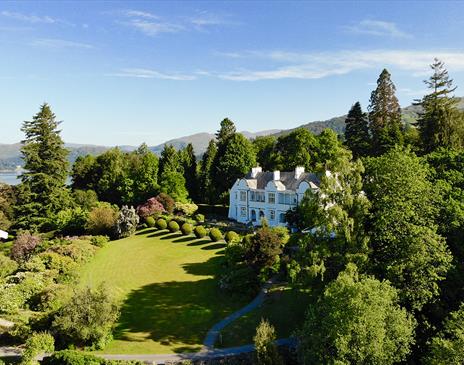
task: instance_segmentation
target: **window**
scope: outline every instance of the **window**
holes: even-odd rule
[[[275,210],[270,210],[269,212],[270,220],[273,221],[275,220]]]
[[[255,191],[251,191],[250,194],[250,201],[261,202],[265,202],[265,193],[263,192]]]
[[[240,194],[240,200],[242,201],[246,201],[246,193],[245,191],[241,191]]]
[[[284,223],[286,222],[285,217],[285,213],[280,213],[279,217],[279,221],[280,223]]]
[[[275,193],[269,193],[268,196],[268,203],[271,204],[275,204]]]
[[[241,207],[240,210],[240,216],[242,217],[246,217],[247,215],[247,208],[245,207]]]
[[[296,194],[292,193],[279,193],[278,196],[279,204],[292,205],[296,205],[297,203],[297,199]]]

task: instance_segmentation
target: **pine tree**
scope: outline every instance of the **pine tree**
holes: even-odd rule
[[[363,113],[360,103],[356,102],[351,108],[345,121],[346,126],[345,133],[345,142],[346,144],[352,152],[354,158],[368,155],[370,146],[370,140],[369,131],[368,120],[365,113]]]
[[[186,181],[186,187],[189,193],[189,195],[195,202],[198,198],[198,187],[197,166],[196,155],[195,157],[194,149],[192,143],[189,143],[186,148],[181,152],[183,152],[182,159],[182,163],[184,172],[184,176]]]
[[[199,174],[199,188],[201,197],[201,201],[207,203],[211,204],[214,200],[214,186],[212,182],[212,174],[213,164],[216,157],[217,151],[217,145],[214,140],[210,140],[207,149],[202,158],[200,171]]]
[[[374,155],[380,155],[397,145],[402,145],[403,141],[403,137],[401,117],[401,112],[398,100],[395,94],[396,89],[390,77],[390,73],[384,68],[377,81],[377,88],[371,93],[370,104],[368,108],[369,112],[369,126],[372,137],[372,150]]]
[[[219,130],[216,134],[216,139],[219,146],[224,143],[225,143],[227,139],[234,135],[236,132],[236,128],[234,123],[230,119],[226,118],[221,121]]]
[[[464,146],[464,122],[461,114],[457,108],[457,100],[451,95],[457,87],[453,87],[453,80],[449,78],[448,72],[441,61],[434,59],[434,62],[430,66],[433,71],[432,77],[423,81],[432,92],[424,96],[418,103],[423,109],[417,124],[419,129],[422,146],[425,152],[430,152],[439,147],[456,148]]]
[[[69,194],[66,188],[66,181],[68,174],[68,163],[67,159],[68,151],[65,147],[58,128],[61,122],[57,121],[49,105],[44,103],[31,121],[25,121],[21,129],[25,134],[25,138],[22,142],[21,152],[24,162],[25,172],[21,176],[21,183],[19,189],[19,196],[16,214],[18,218],[18,228],[39,229],[56,213],[69,203]]]

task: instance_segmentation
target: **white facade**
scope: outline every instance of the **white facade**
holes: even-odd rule
[[[298,167],[292,172],[282,172],[278,171],[268,172],[262,172],[261,167],[256,167],[245,177],[237,180],[230,190],[229,218],[245,224],[250,222],[255,225],[261,224],[261,219],[266,218],[270,226],[286,225],[285,218],[285,214],[288,210],[297,206],[301,201],[307,189],[318,189],[317,180],[314,174],[305,173],[304,167]]]

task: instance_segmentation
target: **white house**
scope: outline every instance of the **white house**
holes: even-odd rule
[[[4,240],[8,239],[8,233],[2,230],[0,230],[0,239],[6,239]]]
[[[307,189],[318,190],[319,180],[315,174],[305,172],[304,167],[296,167],[295,171],[289,172],[282,172],[278,171],[268,172],[263,172],[261,167],[254,167],[248,175],[236,181],[230,190],[230,201],[228,217],[242,223],[247,223],[251,222],[255,225],[260,225],[262,218],[266,218],[270,226],[286,225],[285,218],[285,214],[288,210],[297,206],[301,201]]]

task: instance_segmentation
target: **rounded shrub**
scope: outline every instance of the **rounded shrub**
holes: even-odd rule
[[[181,227],[181,232],[182,230],[183,235],[189,235],[191,234],[193,230],[193,226],[192,225],[188,223],[184,223]]]
[[[196,226],[194,230],[194,233],[197,238],[202,238],[206,236],[207,234],[207,233],[206,229],[202,226]]]
[[[145,221],[148,227],[152,228],[155,227],[156,223],[155,219],[152,217],[150,216],[146,218]]]
[[[209,235],[210,239],[214,242],[220,241],[223,237],[222,232],[217,228],[212,228],[209,233]]]
[[[199,223],[203,223],[205,220],[205,216],[202,214],[196,214],[194,217],[195,221]]]
[[[227,243],[238,242],[240,240],[240,236],[235,232],[233,231],[229,231],[225,234],[224,238]]]
[[[99,235],[97,236],[92,236],[90,240],[91,244],[98,247],[102,247],[107,243],[109,242],[109,236]]]
[[[171,232],[175,232],[179,231],[180,228],[178,223],[174,221],[170,221],[168,224],[168,228]]]
[[[163,219],[161,218],[157,220],[156,225],[158,229],[163,230],[167,228],[167,223],[165,219]]]

